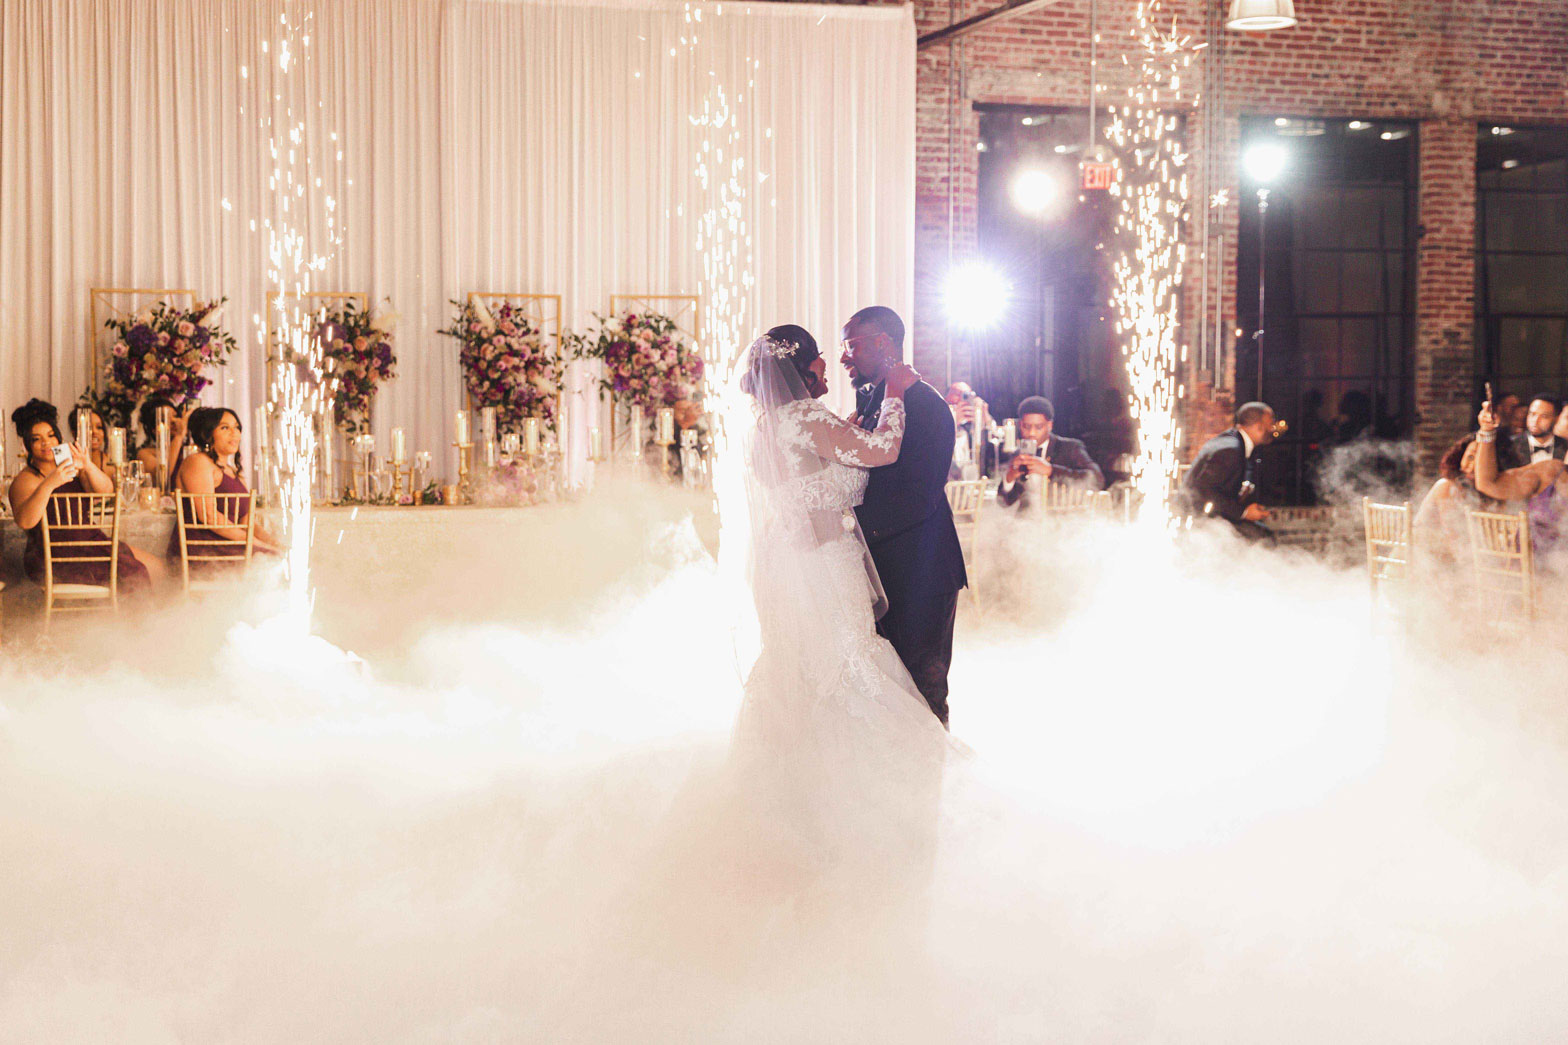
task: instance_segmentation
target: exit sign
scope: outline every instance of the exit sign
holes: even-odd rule
[[[1107,190],[1117,181],[1118,169],[1115,163],[1089,160],[1084,160],[1080,166],[1082,188],[1086,190]]]

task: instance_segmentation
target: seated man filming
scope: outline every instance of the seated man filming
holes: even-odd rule
[[[1049,400],[1040,396],[1030,396],[1019,405],[1018,432],[1021,449],[1008,460],[1003,480],[998,490],[998,501],[1005,506],[1023,506],[1034,503],[1041,495],[1030,490],[1038,491],[1046,481],[1082,485],[1097,491],[1104,487],[1103,473],[1088,453],[1083,443],[1075,439],[1054,435],[1054,408]]]

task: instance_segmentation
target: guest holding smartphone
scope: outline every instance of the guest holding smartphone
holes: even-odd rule
[[[12,420],[26,450],[28,463],[11,483],[8,493],[13,516],[28,537],[23,562],[25,574],[36,583],[44,582],[43,524],[49,502],[55,493],[114,493],[114,483],[92,460],[85,448],[67,445],[60,434],[57,407],[34,398],[12,413]],[[120,588],[127,592],[148,591],[153,580],[165,574],[156,558],[121,541],[117,551]],[[55,582],[108,585],[110,573],[108,562],[65,563],[56,563]],[[107,535],[97,528],[82,527],[58,531],[60,541],[107,540]],[[63,547],[54,550],[55,559],[64,560],[100,554],[94,549]]]

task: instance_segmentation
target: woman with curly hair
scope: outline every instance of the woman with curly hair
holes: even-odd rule
[[[63,464],[55,464],[54,449],[65,442],[59,430],[57,407],[35,397],[10,415],[26,450],[28,463],[10,484],[9,498],[13,516],[28,538],[23,561],[25,574],[36,583],[44,583],[43,524],[50,500],[55,493],[114,493],[114,483],[81,447],[70,446],[70,458]],[[117,553],[120,590],[133,593],[149,589],[153,579],[163,577],[163,568],[156,558],[121,541]],[[106,561],[75,563],[56,561],[54,578],[57,583],[108,585],[111,565]],[[100,529],[85,527],[59,531],[59,541],[108,540]],[[52,552],[57,561],[99,554],[96,549],[64,546]]]

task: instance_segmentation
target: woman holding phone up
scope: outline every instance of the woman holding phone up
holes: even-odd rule
[[[12,413],[12,420],[25,447],[29,462],[10,484],[9,499],[14,519],[28,535],[23,564],[27,577],[40,585],[44,582],[43,524],[49,501],[55,493],[114,493],[114,484],[81,447],[67,446],[59,433],[57,407],[34,398]],[[121,541],[118,546],[119,586],[128,593],[149,590],[153,578],[163,577],[163,566],[155,558]],[[98,562],[56,564],[55,582],[100,585],[109,584],[109,563]],[[95,528],[82,527],[59,531],[61,541],[107,540],[107,535]],[[96,549],[62,547],[54,553],[59,560],[100,554]]]

